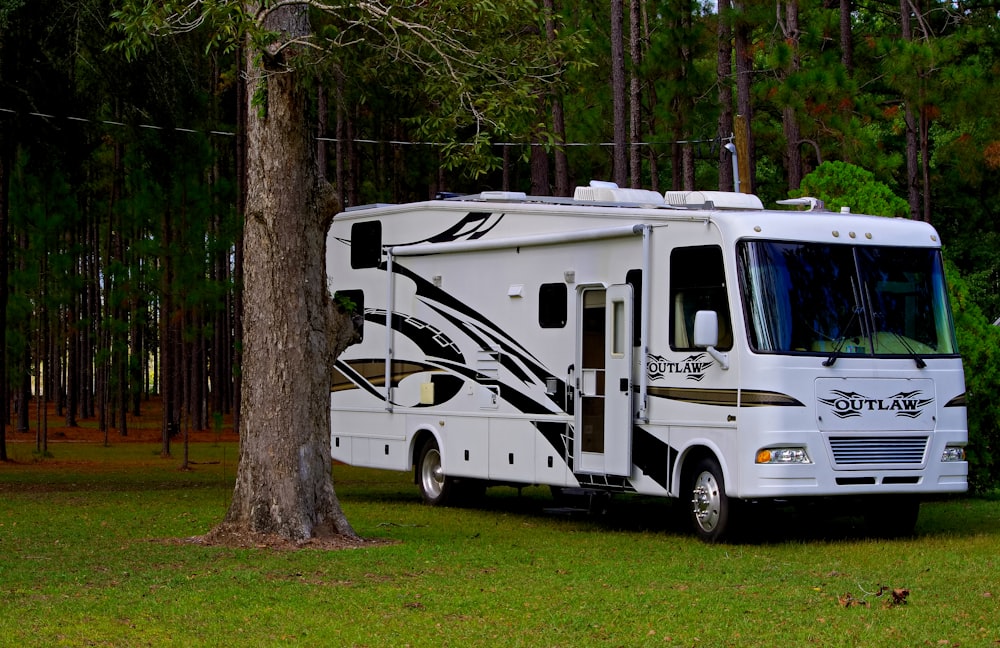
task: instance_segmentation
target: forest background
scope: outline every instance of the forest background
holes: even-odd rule
[[[345,206],[424,199],[445,191],[517,190],[536,195],[571,195],[574,186],[596,178],[654,190],[735,188],[730,142],[740,150],[740,190],[758,194],[765,203],[807,193],[863,211],[930,221],[942,234],[969,394],[971,484],[982,493],[1000,486],[1000,405],[996,401],[1000,369],[1000,236],[1000,9],[996,2],[756,0],[560,2],[436,0],[432,11],[452,19],[457,37],[482,50],[484,44],[549,57],[556,75],[538,75],[526,56],[520,111],[488,103],[449,107],[443,85],[456,79],[427,73],[388,50],[353,37],[359,24],[348,8],[342,16],[316,12],[315,28],[339,46],[309,61],[318,164]],[[114,20],[115,3],[104,0],[0,0],[0,307],[3,311],[0,460],[6,459],[6,431],[37,428],[37,450],[45,452],[47,420],[29,421],[29,401],[47,400],[67,427],[94,418],[102,431],[128,435],[128,421],[152,394],[161,398],[164,452],[177,429],[208,430],[229,414],[239,421],[242,233],[245,162],[242,57],[237,49],[211,46],[229,37],[218,27],[152,41],[150,50],[126,62]],[[401,15],[428,9],[420,2],[391,10]]]

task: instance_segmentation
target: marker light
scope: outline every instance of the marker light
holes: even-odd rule
[[[941,462],[952,462],[965,461],[966,459],[964,447],[956,446],[946,446],[943,451],[941,458]]]
[[[772,448],[768,449],[761,449],[756,453],[756,464],[807,464],[812,463],[804,448]]]

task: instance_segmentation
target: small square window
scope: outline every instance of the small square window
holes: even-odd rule
[[[351,268],[356,269],[378,267],[382,260],[382,252],[381,221],[367,221],[353,224],[351,230]]]
[[[539,292],[539,324],[541,328],[562,328],[566,326],[568,309],[568,290],[565,283],[549,283],[540,285]]]

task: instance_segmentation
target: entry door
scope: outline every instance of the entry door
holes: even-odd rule
[[[578,364],[581,368],[576,415],[576,470],[580,472],[626,476],[631,474],[631,435],[633,415],[632,380],[632,286],[622,284],[603,288],[584,288],[580,294],[580,318]]]

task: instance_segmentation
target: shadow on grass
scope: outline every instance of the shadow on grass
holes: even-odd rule
[[[689,528],[685,510],[680,500],[632,495],[596,496],[589,501],[585,498],[567,501],[553,499],[547,488],[529,487],[521,489],[500,486],[489,488],[486,495],[468,507],[477,511],[537,518],[558,518],[610,531],[640,533],[661,533],[671,536],[693,536]],[[763,545],[793,542],[834,542],[892,539],[872,537],[866,527],[860,500],[839,500],[826,499],[793,504],[788,502],[757,502],[746,504],[741,511],[741,532],[729,542],[737,544]],[[953,497],[927,500],[923,503],[915,534],[902,539],[941,536],[998,535],[1000,503],[995,499]],[[365,490],[353,491],[348,488],[342,497],[345,501],[388,502],[423,506],[415,485],[411,491],[403,488],[375,493]]]

